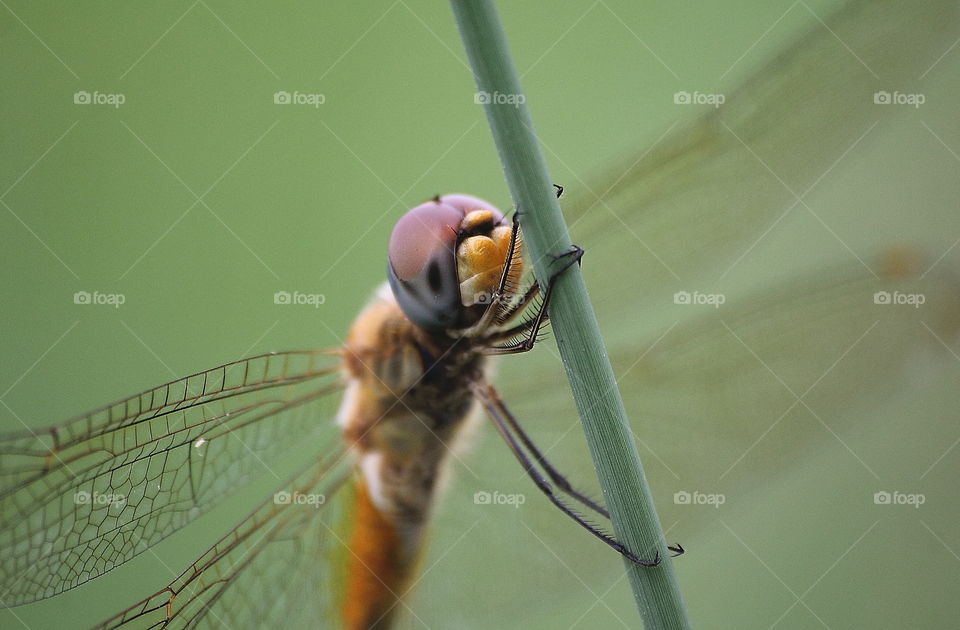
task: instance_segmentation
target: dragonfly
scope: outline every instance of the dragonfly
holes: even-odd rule
[[[547,458],[490,383],[482,360],[470,354],[466,387],[444,382],[415,404],[405,396],[412,383],[443,381],[428,370],[447,349],[428,340],[480,339],[494,355],[530,350],[545,319],[549,279],[522,287],[522,211],[513,223],[484,201],[462,194],[425,201],[399,220],[387,248],[388,282],[355,321],[343,348],[268,353],[197,372],[44,429],[0,435],[0,589],[5,606],[27,604],[83,585],[142,553],[194,521],[263,470],[261,461],[282,458],[290,441],[315,444],[317,455],[165,587],[103,622],[102,628],[253,627],[385,627],[400,613],[446,458],[464,427],[423,426],[444,404],[466,424],[485,411],[526,473],[541,469],[534,481],[602,517],[603,505],[578,490]],[[863,133],[877,81],[860,64],[881,68],[892,83],[916,73],[917,61],[902,51],[921,33],[932,49],[950,33],[948,2],[916,7],[854,3],[828,20],[828,29],[814,28],[711,111],[641,155],[634,155],[562,202],[585,253],[584,269],[621,269],[625,253],[655,252],[660,261],[632,268],[615,282],[591,283],[592,295],[615,304],[611,317],[629,320],[646,300],[718,261],[732,261],[798,199],[768,171],[811,183]],[[931,272],[922,252],[888,248],[872,262],[825,269],[726,306],[722,320],[709,314],[684,323],[654,343],[629,336],[610,339],[615,362],[632,366],[627,402],[658,422],[642,428],[649,438],[680,449],[693,461],[725,441],[743,453],[770,422],[760,410],[779,405],[782,388],[761,383],[756,375],[769,367],[787,382],[815,380],[872,321],[886,341],[856,355],[828,386],[814,391],[809,404],[818,409],[839,407],[900,377],[913,351],[935,337],[954,338],[960,319],[956,279],[948,272]],[[921,317],[914,309],[878,309],[877,295],[898,293],[927,297]],[[708,432],[703,444],[691,439],[713,415],[738,421]],[[618,549],[636,562],[656,564],[656,551]],[[402,429],[366,412],[391,406],[388,414],[407,419]],[[818,438],[800,426],[789,426],[799,449]],[[325,403],[335,394],[343,397],[336,422],[325,414]],[[763,463],[746,461],[734,473],[746,477]],[[530,391],[556,386],[529,375]],[[744,168],[762,155],[770,170]],[[391,461],[384,452],[407,454],[409,461]],[[510,326],[528,305],[534,314]],[[560,266],[580,255],[558,253]],[[444,264],[429,260],[437,252],[449,256]],[[604,191],[599,204],[587,191]],[[413,476],[400,483],[390,475]]]

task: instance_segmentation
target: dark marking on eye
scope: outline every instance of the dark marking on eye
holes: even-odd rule
[[[429,263],[427,275],[428,284],[431,290],[435,293],[439,293],[443,287],[443,281],[439,264],[435,259]]]

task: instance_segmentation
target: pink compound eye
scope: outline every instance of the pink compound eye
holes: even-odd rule
[[[464,316],[457,273],[456,251],[461,223],[468,212],[479,209],[488,209],[495,213],[498,220],[502,220],[502,213],[485,201],[465,195],[447,195],[414,207],[398,220],[391,235],[388,248],[388,278],[394,295],[405,314],[414,324],[426,329],[454,328],[462,324]]]
[[[431,201],[415,207],[403,215],[396,223],[390,238],[388,250],[388,259],[391,267],[399,279],[408,282],[414,281],[425,270],[428,265],[446,252],[453,252],[456,244],[458,230],[464,215],[460,210],[440,202]]]
[[[391,235],[388,250],[388,277],[393,293],[405,315],[416,325],[429,330],[456,327],[462,316],[455,255],[459,227],[463,217],[463,211],[434,199],[410,210],[399,219]]]

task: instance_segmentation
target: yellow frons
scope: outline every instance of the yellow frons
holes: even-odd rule
[[[474,236],[466,238],[457,248],[457,267],[460,284],[461,301],[464,306],[489,303],[493,293],[497,288],[509,248],[512,229],[508,226],[497,226],[491,232],[490,236]],[[518,277],[522,270],[522,262],[518,257],[511,269],[511,277]],[[485,211],[476,211],[469,214],[468,219]]]
[[[457,254],[458,276],[461,281],[460,287],[461,301],[464,306],[471,306],[488,302],[499,280],[505,257],[505,252],[492,239],[485,236],[474,236],[466,239],[459,245]]]
[[[462,280],[493,268],[501,268],[504,261],[504,255],[494,242],[486,236],[473,236],[464,240],[458,248],[457,254],[458,276]]]

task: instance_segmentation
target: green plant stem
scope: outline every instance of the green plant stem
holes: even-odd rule
[[[630,431],[624,408],[579,268],[576,264],[558,278],[549,306],[550,318],[611,517],[615,536],[638,556],[653,558],[658,549],[663,561],[657,568],[647,568],[625,561],[639,611],[648,630],[690,628],[689,623],[655,508]],[[512,196],[520,214],[524,240],[532,257],[537,278],[548,278],[558,264],[553,256],[567,251],[571,243],[522,92],[513,62],[492,0],[450,0],[478,87],[484,107]],[[589,265],[589,252],[584,262]]]

